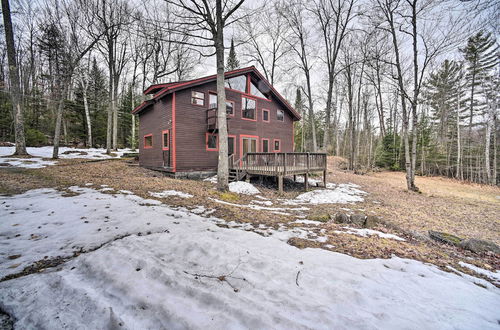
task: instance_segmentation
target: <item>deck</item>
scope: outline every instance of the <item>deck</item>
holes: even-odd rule
[[[320,172],[323,174],[323,182],[326,186],[327,157],[326,153],[271,153],[257,152],[255,153],[247,153],[240,159],[236,160],[233,154],[229,158],[229,167],[235,179],[238,180],[247,175],[273,176],[277,177],[279,193],[283,193],[283,177],[289,176],[304,175],[304,186],[307,191],[308,185],[308,177],[311,173]]]

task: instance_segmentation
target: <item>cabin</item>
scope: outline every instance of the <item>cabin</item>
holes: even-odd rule
[[[148,98],[131,112],[139,117],[139,164],[144,167],[165,172],[176,177],[203,178],[214,174],[217,169],[219,141],[217,122],[217,107],[216,74],[197,79],[152,85],[143,92]],[[270,175],[282,178],[286,175],[307,174],[312,171],[322,171],[326,173],[326,154],[294,153],[294,122],[301,119],[300,115],[273,87],[255,67],[251,67],[225,72],[226,101],[228,140],[228,155],[231,179],[239,180],[248,175]]]

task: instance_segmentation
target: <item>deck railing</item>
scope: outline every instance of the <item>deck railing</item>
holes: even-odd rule
[[[322,171],[326,170],[327,164],[327,158],[325,153],[272,153],[257,152],[253,153],[248,153],[239,161],[234,161],[234,157],[230,159],[230,168],[236,168],[247,171],[254,171],[265,172],[284,175],[288,173],[301,172]]]

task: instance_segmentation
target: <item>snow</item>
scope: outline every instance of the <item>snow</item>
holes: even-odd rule
[[[21,262],[16,271],[28,264],[45,256],[68,255],[82,247],[86,250],[99,247],[95,251],[84,253],[59,267],[0,283],[0,308],[14,317],[16,328],[121,328],[125,329],[170,328],[270,328],[291,329],[306,328],[329,329],[400,329],[417,327],[439,329],[497,329],[500,304],[500,289],[486,282],[486,289],[473,283],[481,280],[443,271],[434,266],[412,260],[397,258],[364,260],[321,249],[298,249],[282,241],[285,235],[294,235],[283,228],[282,236],[275,234],[265,237],[250,231],[250,224],[240,225],[242,229],[217,227],[225,220],[201,217],[190,212],[175,210],[165,205],[145,207],[150,202],[134,195],[106,194],[87,188],[73,188],[81,195],[65,197],[53,189],[38,189],[19,195],[0,198],[0,242],[2,246],[0,265],[3,274],[12,271],[5,266]],[[10,261],[6,255],[23,254],[20,258]],[[38,236],[30,240],[31,234]]]
[[[342,234],[350,234],[359,236],[363,237],[374,236],[372,235],[378,236],[382,238],[394,239],[395,240],[401,241],[405,241],[405,239],[393,234],[384,233],[379,231],[370,229],[365,229],[367,228],[361,229],[348,227],[344,227],[342,228],[347,230],[345,231],[334,231],[335,233]]]
[[[342,204],[349,203],[361,202],[364,200],[362,196],[366,194],[366,192],[360,190],[350,184],[340,184],[331,189],[320,189],[314,190],[298,195],[294,200],[286,202],[287,204],[300,203],[321,204],[338,203]]]
[[[255,195],[260,193],[260,191],[251,184],[243,181],[235,181],[237,182],[233,182],[229,183],[229,191],[233,192],[234,193],[250,195]]]
[[[41,159],[43,158],[52,158],[53,148],[52,146],[46,146],[42,147],[28,147],[27,151],[33,158],[3,157],[12,155],[15,151],[15,147],[0,147],[0,164],[7,164],[10,166],[24,168],[41,168],[57,164],[57,161],[49,161]],[[89,149],[82,148],[60,147],[59,150],[59,158],[64,159],[84,158],[89,159],[100,159],[119,158],[125,153],[136,152],[135,150],[129,149],[121,149],[117,151],[113,151],[113,155],[107,155],[105,149],[93,148],[87,148]],[[65,154],[63,153],[67,151],[73,151],[73,153]]]
[[[268,200],[252,200],[251,203],[263,205],[268,206],[272,206],[273,204],[273,202]]]
[[[476,266],[474,265],[463,262],[459,262],[459,264],[463,267],[467,268],[479,274],[481,274],[489,278],[495,282],[496,284],[500,285],[500,272],[498,271],[493,272]]]
[[[174,190],[164,190],[166,191],[158,192],[149,192],[150,195],[154,197],[160,198],[164,198],[172,196],[175,196],[183,198],[190,198],[194,196],[192,195],[187,193],[181,192]]]
[[[7,165],[12,167],[27,168],[42,168],[48,166],[54,165],[58,162],[54,161],[47,161],[40,158],[16,158],[12,157],[6,158],[0,157],[0,166],[5,166]]]
[[[275,211],[279,212],[292,211],[305,211],[310,209],[306,207],[294,208],[288,208],[272,207],[268,207],[250,204],[246,205],[247,204],[240,204],[232,203],[220,200],[213,198],[208,198],[211,200],[218,203],[242,208],[247,208],[255,210],[260,210]],[[280,214],[284,214],[282,213],[277,213]]]
[[[217,184],[217,175],[214,176],[210,177],[209,177],[203,180],[204,181],[210,182],[215,184],[216,182]]]

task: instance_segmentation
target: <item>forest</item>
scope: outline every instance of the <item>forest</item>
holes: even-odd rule
[[[473,182],[497,185],[500,181],[498,151],[499,129],[500,56],[498,40],[500,15],[500,3],[495,1],[421,0],[286,0],[248,1],[224,3],[234,10],[223,26],[226,70],[253,65],[277,88],[302,115],[303,119],[295,126],[295,150],[301,152],[323,152],[346,159],[346,168],[361,174],[375,169],[406,170],[408,189],[416,190],[414,175],[440,175]],[[118,148],[137,148],[137,121],[130,111],[146,97],[142,93],[150,84],[186,80],[215,73],[216,46],[213,39],[197,27],[214,5],[211,1],[159,0],[12,0],[2,0],[3,30],[0,40],[0,141],[13,142],[23,135],[27,146],[54,145],[54,158],[59,145],[106,148],[108,152]]]

